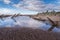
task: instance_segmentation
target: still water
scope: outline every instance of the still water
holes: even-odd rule
[[[19,16],[15,18],[14,19],[18,22],[14,22],[14,20],[9,17],[8,18],[4,18],[2,21],[0,18],[0,28],[3,27],[27,27],[34,28],[38,28],[44,30],[48,30],[51,26],[49,22],[44,22],[35,20],[27,16]],[[55,28],[54,27],[53,32],[60,32],[60,29],[59,28]]]

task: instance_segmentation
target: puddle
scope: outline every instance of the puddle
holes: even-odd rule
[[[52,26],[47,22],[38,21],[26,16],[19,16],[15,18],[14,19],[18,22],[14,22],[14,20],[9,17],[8,18],[4,18],[4,20],[1,20],[0,18],[0,27],[15,27],[13,26],[17,27],[15,26],[25,27],[38,28],[43,30],[47,30]],[[56,28],[55,29],[54,27],[53,32],[60,32],[60,29]]]

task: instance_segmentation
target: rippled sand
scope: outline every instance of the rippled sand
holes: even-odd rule
[[[0,40],[60,40],[60,35],[59,34],[46,31],[45,31],[38,29],[26,28],[0,28]]]

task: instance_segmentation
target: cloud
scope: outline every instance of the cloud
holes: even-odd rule
[[[22,8],[34,11],[42,12],[47,10],[51,10],[58,9],[58,7],[60,7],[60,5],[58,6],[55,5],[57,4],[53,4],[51,3],[45,4],[45,2],[41,0],[22,0],[24,1],[20,1],[18,4],[14,4],[12,5],[18,8]]]
[[[59,6],[60,3],[60,0],[55,1],[56,4],[52,3],[47,3],[47,4],[42,0],[23,0],[16,4],[12,3],[12,1],[10,0],[4,0],[2,1],[6,4],[10,4],[11,2],[12,6],[19,8],[25,9],[33,11],[41,12],[45,12],[47,10],[58,10],[59,12],[60,8],[60,4]]]
[[[12,9],[6,8],[0,8],[0,14],[12,14],[12,15],[16,13],[21,13],[17,10],[16,12],[16,9]]]
[[[20,2],[17,4],[12,5],[18,8],[24,8],[29,10],[33,10],[37,11],[41,10],[41,12],[43,8],[45,8],[44,2],[37,0],[24,0]]]
[[[11,0],[4,0],[2,1],[6,4],[10,4],[11,2]]]

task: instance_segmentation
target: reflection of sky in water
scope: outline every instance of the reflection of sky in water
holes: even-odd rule
[[[10,17],[4,19],[4,20],[3,22],[0,18],[0,26],[5,27],[13,27],[17,25],[24,27],[26,27],[37,28],[45,30],[47,30],[51,27],[50,24],[46,24],[46,21],[45,23],[41,21],[40,22],[28,17],[24,16],[21,17],[20,15],[19,17],[14,18],[18,21],[16,22],[15,22],[11,19],[10,18]],[[56,28],[54,28],[53,31],[56,32],[60,32],[60,29]]]

